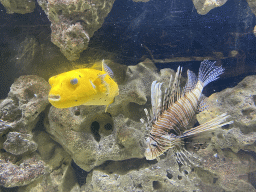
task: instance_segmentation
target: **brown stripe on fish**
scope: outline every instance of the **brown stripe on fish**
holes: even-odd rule
[[[181,93],[180,86],[180,81],[182,68],[178,67],[173,83],[171,83],[172,79],[170,77],[169,86],[165,91],[164,96],[162,95],[161,86],[163,84],[156,81],[152,81],[151,92],[152,116],[151,120],[148,124],[148,128],[151,128],[150,135],[147,139],[147,147],[145,151],[145,155],[146,159],[150,160],[154,159],[170,148],[174,148],[177,153],[177,160],[183,163],[190,161],[189,152],[183,149],[184,141],[185,138],[193,137],[206,131],[215,129],[232,122],[225,123],[227,116],[225,114],[217,118],[213,121],[197,127],[189,129],[187,127],[196,113],[204,85],[205,86],[209,83],[219,78],[219,75],[223,74],[224,68],[213,65],[216,62],[206,61],[202,61],[199,70],[198,79],[192,71],[188,71],[188,79],[185,87]]]

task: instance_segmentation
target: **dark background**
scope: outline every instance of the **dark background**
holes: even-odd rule
[[[151,53],[155,59],[165,59],[179,57],[191,57],[198,56],[203,57],[212,56],[214,52],[221,52],[225,58],[218,61],[226,69],[220,80],[210,84],[205,90],[206,95],[210,95],[215,91],[219,91],[225,88],[234,86],[244,78],[245,76],[255,74],[256,70],[255,66],[256,54],[256,38],[253,33],[253,29],[255,25],[255,17],[246,1],[242,0],[228,0],[227,3],[220,7],[212,10],[206,15],[199,15],[193,5],[192,0],[168,0],[164,1],[152,0],[146,3],[136,3],[131,0],[116,0],[111,11],[100,29],[96,31],[91,39],[88,50],[96,50],[95,59],[101,59],[104,51],[104,59],[108,55],[114,55],[114,60],[122,64],[129,65],[135,65],[147,57],[151,58]],[[4,7],[0,4],[0,99],[5,98],[13,81],[21,75],[28,74],[41,74],[47,80],[50,75],[48,72],[43,73],[44,69],[49,68],[49,65],[57,67],[64,67],[55,60],[61,60],[65,63],[70,63],[62,55],[57,47],[50,42],[50,22],[41,7],[37,4],[34,12],[25,15],[19,14],[6,14]],[[36,59],[27,57],[17,62],[15,59],[19,53],[20,43],[27,37],[35,37],[40,48],[40,44],[47,44],[46,49],[51,49],[48,55],[39,53]],[[176,69],[178,65],[183,66],[185,72],[188,68],[197,73],[200,63],[199,61],[184,62],[155,63],[159,69],[166,67]],[[79,62],[83,62],[83,58],[87,57],[87,50],[82,53]],[[231,51],[238,51],[237,57],[229,57]]]

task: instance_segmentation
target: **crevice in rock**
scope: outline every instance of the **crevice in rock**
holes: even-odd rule
[[[162,187],[161,183],[158,181],[153,181],[153,188],[156,190],[163,188]]]
[[[99,133],[100,124],[96,121],[94,121],[93,123],[92,121],[91,127],[91,131],[96,141],[99,142],[101,137]]]
[[[72,160],[71,165],[75,173],[77,181],[80,187],[85,184],[86,184],[86,179],[89,172],[85,171],[82,169]]]
[[[126,160],[118,161],[107,161],[101,165],[95,168],[96,170],[98,169],[103,171],[108,174],[110,174],[115,173],[120,175],[124,175],[133,170],[139,170],[139,169],[147,167],[154,163],[157,163],[157,161],[147,161],[145,158],[141,159],[140,159],[135,158]]]

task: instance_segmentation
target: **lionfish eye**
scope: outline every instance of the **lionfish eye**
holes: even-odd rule
[[[71,78],[70,82],[72,85],[76,85],[78,83],[78,79],[76,78],[72,79]]]
[[[151,143],[151,146],[156,147],[158,145],[155,143]]]

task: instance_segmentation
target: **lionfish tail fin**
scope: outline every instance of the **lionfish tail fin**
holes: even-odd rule
[[[233,122],[234,121],[225,122],[228,117],[231,117],[225,113],[222,114],[207,122],[194,128],[189,130],[185,132],[184,133],[181,137],[184,139],[189,137],[194,136],[198,134],[213,130],[229,124],[232,124]]]
[[[215,62],[207,61],[209,60],[206,60],[202,61],[200,66],[199,71],[198,79],[203,83],[203,87],[204,87],[211,82],[217,80],[222,73],[224,72],[224,68],[221,67],[223,66],[215,66],[216,60]]]

